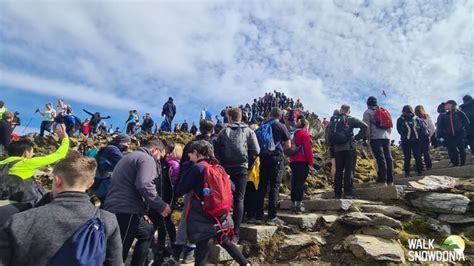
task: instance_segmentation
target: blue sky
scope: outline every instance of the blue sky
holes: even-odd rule
[[[200,109],[207,107],[215,113],[227,105],[237,105],[251,100],[271,90],[278,89],[295,98],[301,98],[306,107],[323,117],[328,116],[343,103],[349,103],[353,108],[353,114],[360,117],[365,107],[365,99],[373,94],[397,117],[404,104],[424,104],[433,115],[439,102],[451,99],[460,100],[463,95],[474,91],[474,1],[435,0],[419,1],[360,0],[275,1],[4,1],[0,2],[0,97],[11,110],[19,110],[26,124],[35,108],[62,97],[72,105],[81,118],[87,117],[81,108],[112,115],[114,125],[122,126],[130,109],[136,109],[142,114],[149,111],[157,121],[163,104],[169,96],[173,96],[178,106],[177,122],[198,120]],[[32,121],[33,128],[38,128],[41,120],[39,116]],[[382,96],[382,90],[386,91],[387,97]]]

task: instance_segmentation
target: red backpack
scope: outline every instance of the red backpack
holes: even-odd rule
[[[231,186],[231,182],[229,176],[221,166],[217,164],[210,164],[205,161],[200,162],[205,168],[204,172],[203,193],[203,197],[201,198],[202,204],[204,211],[213,217],[218,219],[227,214],[229,214],[232,209],[233,201],[233,196]]]
[[[376,121],[375,125],[379,128],[384,129],[388,129],[393,127],[393,126],[392,118],[388,110],[385,109],[381,107],[380,107],[375,110],[375,121]]]

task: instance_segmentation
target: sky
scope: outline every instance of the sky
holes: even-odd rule
[[[148,111],[161,124],[161,108],[170,95],[174,98],[178,111],[176,121],[198,121],[201,109],[206,107],[216,114],[225,106],[247,103],[269,91],[278,90],[296,99],[300,98],[307,109],[323,117],[329,117],[333,110],[346,103],[351,105],[353,115],[360,118],[366,107],[366,98],[372,95],[397,118],[404,104],[416,105],[423,104],[434,117],[438,103],[451,99],[461,102],[462,95],[474,93],[474,0],[434,0],[419,1],[387,0],[233,1],[19,1],[0,0],[0,97],[11,111],[20,111],[24,125],[33,117],[28,131],[38,129],[42,117],[32,114],[36,108],[60,98],[73,106],[75,114],[83,119],[87,117],[82,108],[111,116],[113,125],[123,127],[129,110],[137,109],[141,115]]]

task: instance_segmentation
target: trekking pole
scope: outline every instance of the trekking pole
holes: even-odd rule
[[[35,114],[38,112],[38,108],[37,111],[36,109],[33,115],[30,119],[26,126],[25,127],[22,133],[23,135],[27,129],[34,118]]]
[[[122,129],[121,133],[124,133],[125,128],[127,124],[128,123],[125,123]]]

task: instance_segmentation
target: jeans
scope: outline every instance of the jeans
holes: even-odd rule
[[[393,183],[393,160],[390,149],[390,139],[376,139],[370,141],[371,146],[373,154],[377,162],[378,172],[377,183]],[[337,162],[336,165],[337,167]]]
[[[51,121],[42,121],[41,125],[40,126],[40,136],[42,137],[44,136],[44,132],[46,131],[50,133],[52,133],[51,128],[51,127],[53,124],[53,122]]]
[[[258,196],[256,216],[256,220],[263,220],[264,212],[263,208],[264,206],[264,200],[267,192],[267,188],[268,184],[270,185],[269,192],[268,217],[269,220],[275,218],[277,215],[277,202],[278,196],[281,180],[281,174],[283,163],[283,158],[278,156],[273,156],[265,155],[261,156],[260,175],[260,181],[258,191]]]
[[[459,136],[454,137],[448,136],[450,137],[446,137],[445,141],[450,159],[454,166],[461,166],[465,164],[466,158],[465,144],[464,143],[463,137]]]
[[[223,243],[220,244],[239,265],[247,265],[247,260],[237,246],[233,243],[232,243],[228,237],[224,237]],[[206,264],[209,251],[209,247],[208,244],[210,239],[206,239],[196,243],[195,256],[195,265],[200,266],[205,266]],[[220,236],[217,237],[220,239]]]
[[[344,185],[344,193],[352,193],[352,185],[354,160],[354,156],[355,150],[347,150],[345,151],[341,151],[335,152],[336,167],[335,184],[334,188],[336,197],[342,197],[342,189]]]
[[[124,262],[126,261],[129,251],[132,245],[135,237],[137,240],[132,257],[131,266],[142,266],[147,258],[148,251],[150,247],[153,235],[153,226],[147,223],[141,215],[137,214],[116,214],[117,220],[119,225],[121,237],[122,238],[123,250],[122,256]]]
[[[305,183],[309,173],[309,166],[307,162],[291,162],[290,165],[292,171],[291,184],[291,201],[293,202],[298,201],[302,201],[303,200],[304,188]]]
[[[248,174],[245,168],[244,173],[235,175],[231,175],[231,179],[235,186],[235,190],[233,192],[233,216],[234,226],[235,230],[234,231],[237,237],[239,237],[240,225],[242,221],[243,217],[244,207],[244,199],[246,191],[246,187],[248,179]]]
[[[410,174],[410,169],[411,155],[413,154],[415,161],[417,174],[420,175],[422,172],[423,167],[422,163],[420,145],[420,140],[416,139],[403,139],[401,144],[404,156],[404,168],[405,176],[409,176]]]
[[[428,136],[424,136],[420,138],[420,145],[421,155],[422,155],[424,160],[425,166],[427,170],[432,168],[432,161],[430,151],[430,137]]]

